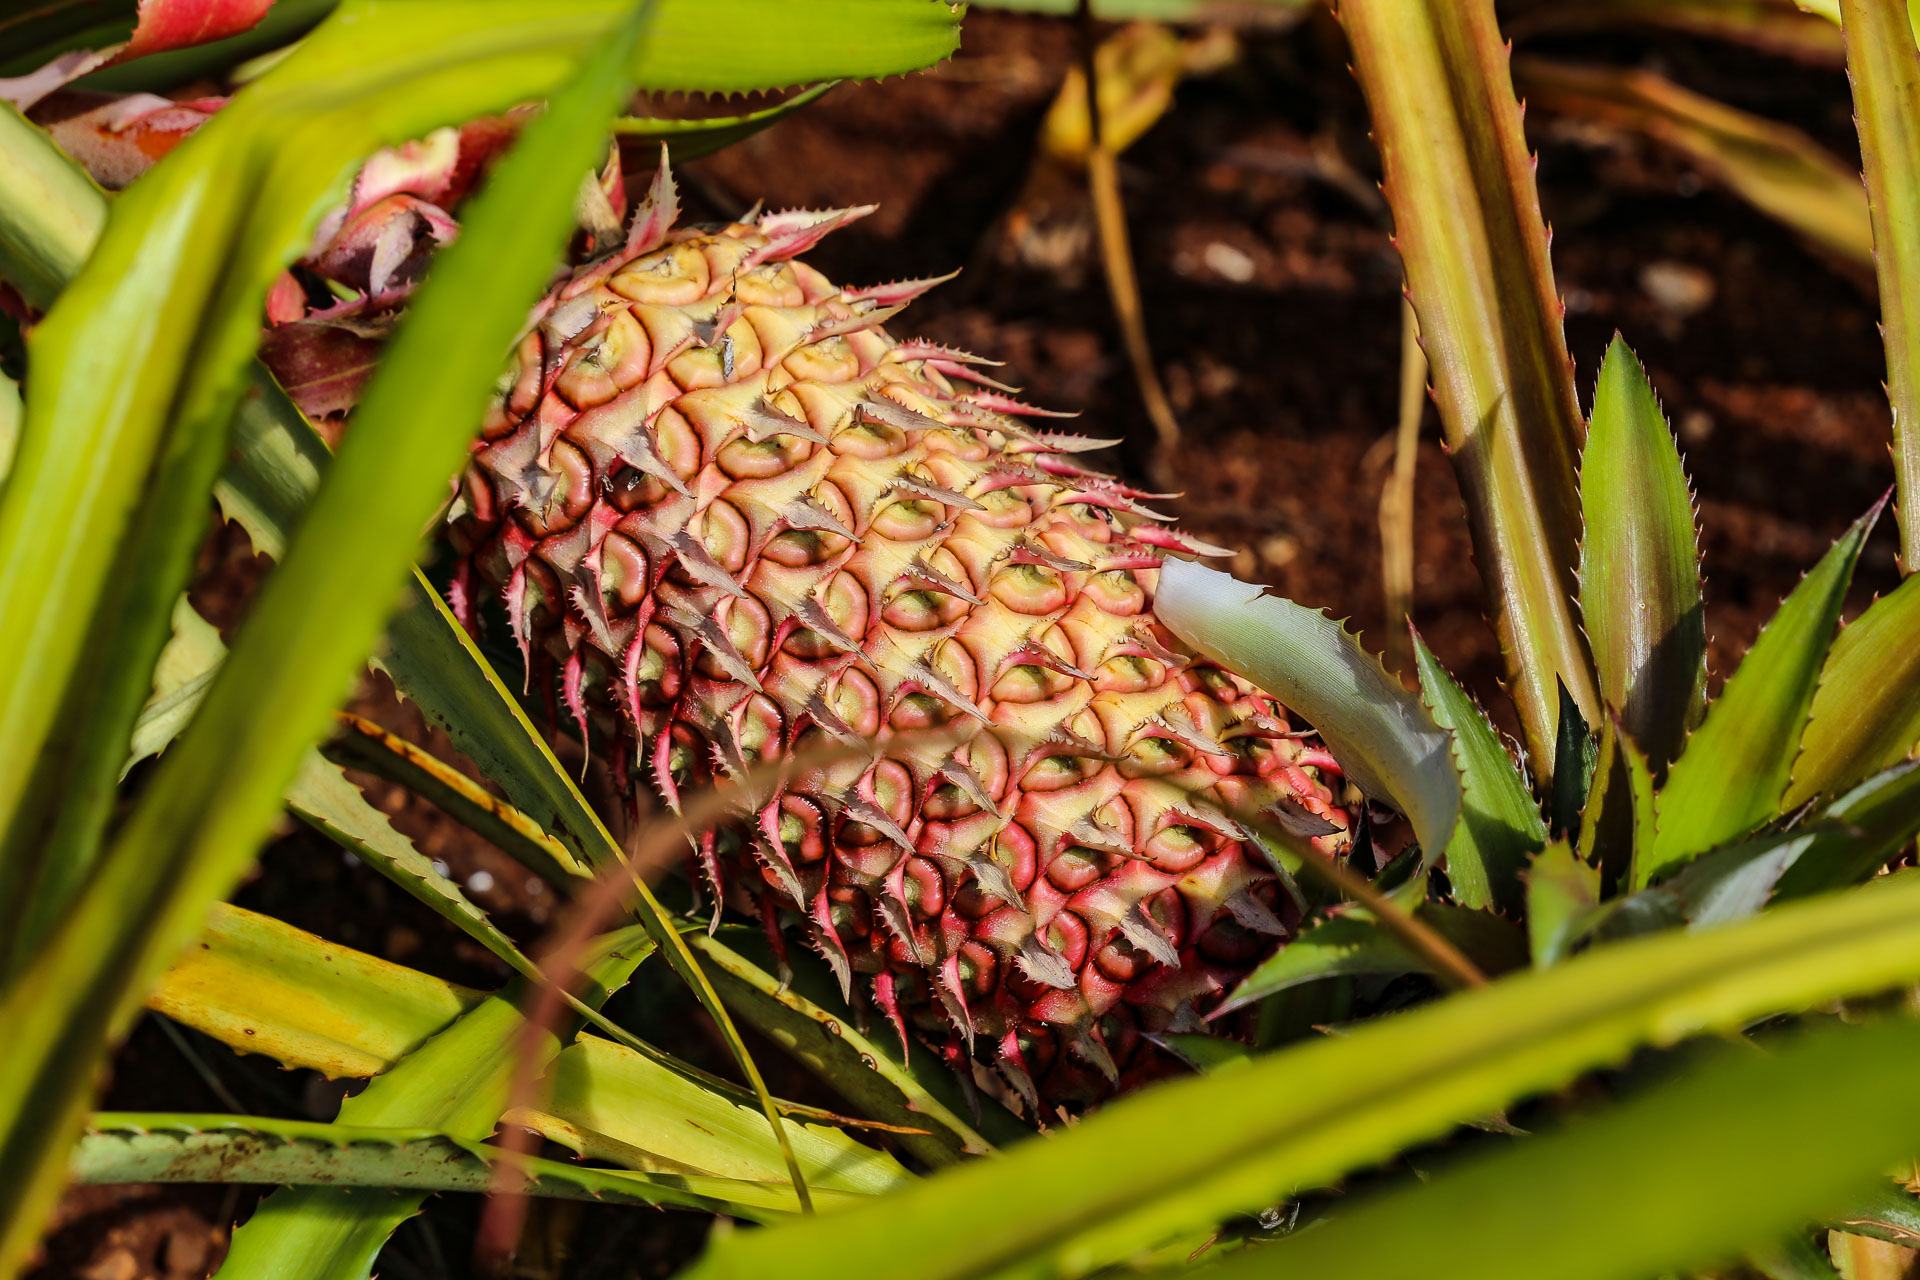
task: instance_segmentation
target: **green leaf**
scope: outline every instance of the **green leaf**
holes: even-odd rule
[[[1163,1033],[1149,1037],[1155,1043],[1199,1071],[1210,1072],[1247,1064],[1253,1057],[1253,1050],[1243,1043],[1225,1037],[1195,1033]]]
[[[1587,951],[1549,969],[1525,972],[1406,1013],[1365,1023],[1346,1035],[1259,1057],[1244,1070],[1164,1084],[1116,1102],[1063,1133],[936,1176],[873,1205],[715,1242],[689,1278],[717,1280],[778,1274],[788,1280],[860,1275],[870,1280],[945,1280],[1002,1273],[1035,1275],[1087,1270],[1235,1213],[1251,1212],[1381,1160],[1648,1045],[1668,1045],[1695,1033],[1735,1029],[1755,1018],[1799,1010],[1847,994],[1877,991],[1920,975],[1920,875],[1900,874],[1847,893],[1779,908],[1749,921],[1695,934],[1666,934]]]
[[[384,813],[372,805],[339,767],[316,752],[309,754],[286,793],[287,805],[296,815],[465,933],[522,977],[539,981],[540,971],[466,894],[408,839],[394,829]]]
[[[984,1155],[993,1149],[992,1143],[956,1111],[927,1090],[900,1061],[897,1045],[874,1041],[801,993],[793,984],[781,982],[715,938],[693,934],[688,941],[710,965],[715,987],[730,1009],[854,1105],[862,1115],[890,1124],[930,1130],[924,1134],[900,1136],[901,1145],[931,1167],[950,1165],[964,1155]]]
[[[1908,762],[1890,768],[1858,784],[1807,822],[1817,831],[1814,842],[1782,877],[1776,894],[1782,898],[1814,895],[1860,881],[1874,874],[1906,846],[1920,826],[1920,764]]]
[[[1600,901],[1600,871],[1579,858],[1565,840],[1559,840],[1544,848],[1527,869],[1526,917],[1532,960],[1536,967],[1544,968],[1564,960],[1581,933],[1584,922]]]
[[[1857,1198],[1842,1213],[1835,1215],[1831,1221],[1840,1230],[1909,1247],[1920,1246],[1920,1201],[1903,1188],[1883,1182],[1872,1191]]]
[[[1674,1079],[1599,1114],[1463,1163],[1427,1183],[1406,1185],[1339,1211],[1331,1220],[1269,1247],[1246,1249],[1208,1274],[1221,1280],[1260,1276],[1362,1277],[1384,1280],[1536,1280],[1548,1258],[1554,1280],[1607,1280],[1687,1270],[1769,1242],[1858,1197],[1881,1178],[1880,1168],[1908,1156],[1920,1137],[1920,1099],[1904,1086],[1920,1043],[1920,1025],[1898,1020],[1869,1027],[1833,1027],[1771,1045],[1766,1053],[1726,1048]]]
[[[639,1169],[684,1167],[722,1176],[777,1185],[785,1180],[784,1160],[756,1106],[720,1097],[696,1081],[664,1069],[641,1069],[647,1060],[599,1036],[583,1036],[555,1060],[538,1108],[560,1122],[541,1125],[544,1135],[590,1159],[612,1161]],[[904,1187],[913,1180],[891,1156],[853,1142],[837,1129],[784,1120],[808,1186],[872,1196]]]
[[[268,1054],[287,1067],[317,1069],[329,1076],[368,1077],[387,1071],[484,996],[322,940],[269,917],[226,906],[216,908],[209,932],[161,979],[149,1006],[238,1050]],[[568,1099],[583,1109],[576,1113],[551,1099],[521,1120],[550,1139],[613,1157],[646,1155],[642,1167],[653,1172],[702,1168],[697,1160],[712,1157],[730,1168],[756,1170],[779,1206],[793,1208],[792,1194],[782,1183],[782,1157],[770,1131],[739,1100],[663,1057],[584,1036],[560,1053],[561,1071],[576,1081]],[[888,1188],[906,1179],[898,1164],[835,1129],[786,1122],[811,1173],[818,1172],[829,1189]],[[618,1125],[612,1133],[598,1132],[588,1112],[607,1112]],[[602,1088],[639,1104],[632,1109],[599,1100]]]
[[[528,1053],[526,1023],[513,999],[491,995],[341,1104],[338,1121],[349,1127],[430,1129],[472,1143],[489,1136],[500,1122],[522,1055]],[[383,1244],[399,1224],[418,1212],[427,1195],[408,1193],[373,1202],[332,1186],[293,1186],[269,1195],[235,1234],[218,1274],[237,1280],[268,1273],[284,1280],[365,1280]],[[642,929],[632,928],[597,940],[594,953],[582,965],[595,1005],[621,986],[654,947]],[[560,1039],[543,1028],[540,1032],[538,1067],[560,1054]]]
[[[1251,0],[1226,6],[1218,0],[1092,0],[1093,13],[1102,21],[1213,22],[1263,26],[1292,25],[1312,7],[1314,0]],[[1078,0],[972,0],[971,8],[1074,16]]]
[[[285,1065],[313,1069],[330,1078],[364,1078],[382,1072],[483,998],[480,993],[327,941],[266,916],[225,905],[214,906],[200,940],[182,954],[159,980],[147,1000],[148,1007],[244,1052],[264,1054]]]
[[[1636,866],[1636,883],[1647,883],[1706,850],[1742,837],[1779,813],[1818,680],[1862,543],[1878,514],[1878,507],[1851,526],[1778,609],[1740,663],[1672,769],[1659,798],[1659,821],[1651,855]]]
[[[1873,259],[1876,265],[1887,373],[1885,384],[1893,415],[1893,454],[1898,496],[1895,507],[1901,534],[1902,564],[1910,572],[1920,564],[1920,55],[1908,6],[1903,0],[1842,0],[1840,8],[1872,229]]]
[[[1830,793],[1909,757],[1920,740],[1920,647],[1912,639],[1920,630],[1920,578],[1909,576],[1891,593],[1873,602],[1857,619],[1841,628],[1823,667],[1783,808],[1794,809],[1822,793]]]
[[[389,621],[385,643],[374,663],[386,670],[401,693],[415,702],[504,793],[517,810],[546,831],[559,833],[572,851],[602,865],[619,860],[616,845],[516,700],[422,574],[415,570],[400,609]],[[256,368],[253,391],[236,417],[233,455],[214,492],[224,512],[246,530],[257,551],[277,559],[332,459],[323,442],[271,378]],[[557,869],[569,876],[580,872],[578,861],[560,859]]]
[[[1581,568],[1581,612],[1593,652],[1602,698],[1660,774],[1677,757],[1701,710],[1705,683],[1705,635],[1698,546],[1691,496],[1675,441],[1642,367],[1618,334],[1606,353],[1596,388],[1580,479],[1584,526]]]
[[[561,842],[546,833],[538,824],[488,791],[484,785],[419,746],[363,717],[342,712],[338,717],[339,732],[321,749],[326,757],[344,767],[358,768],[398,784],[434,805],[550,883],[569,889],[579,887],[574,878],[590,878],[590,874]]]
[[[227,649],[216,628],[202,618],[184,595],[175,604],[172,620],[172,634],[153,672],[153,690],[134,727],[129,754],[120,774],[122,778],[138,763],[159,754],[182,731],[198,707]]]
[[[1185,642],[1261,687],[1314,726],[1347,773],[1369,794],[1388,800],[1409,817],[1417,837],[1430,857],[1445,849],[1459,816],[1461,785],[1446,736],[1413,696],[1339,624],[1319,613],[1192,562],[1169,559],[1162,568],[1155,600],[1155,616]]]
[[[1434,965],[1363,912],[1352,911],[1305,928],[1253,971],[1223,1000],[1216,1017],[1304,983],[1341,975],[1435,974]],[[1469,957],[1482,971],[1496,974],[1525,965],[1525,945],[1513,923],[1487,912],[1445,903],[1425,903],[1414,914]]]
[[[4,373],[0,373],[0,484],[4,484],[17,445],[23,408],[18,383]]]
[[[624,94],[638,28],[628,21],[530,126],[472,206],[460,239],[441,256],[360,406],[353,434],[197,714],[64,919],[0,1002],[16,1048],[0,1068],[0,1170],[11,1201],[0,1236],[0,1273],[23,1255],[56,1191],[67,1145],[82,1122],[92,1064],[137,1009],[142,991],[249,863],[286,783],[376,637],[415,547],[483,409],[499,362],[572,227],[574,178],[599,160],[604,128]],[[45,600],[14,614],[20,595],[50,573],[69,600],[62,631],[89,615],[105,586],[92,539],[118,542],[114,487],[142,484],[145,453],[175,424],[149,509],[187,504],[135,557],[150,569],[170,539],[198,539],[185,518],[217,471],[223,427],[256,332],[259,292],[305,234],[318,196],[369,132],[394,125],[358,99],[369,34],[346,23],[316,34],[126,193],[92,260],[33,335],[35,390],[18,468],[0,498],[0,610],[19,619],[25,644],[0,687],[0,726],[20,748],[33,752],[77,667],[74,654],[50,652]],[[512,70],[551,64],[522,53],[460,64],[438,34],[410,52],[438,69],[420,78],[440,111],[459,111],[453,84],[481,80],[489,93],[513,88]],[[76,468],[61,462],[79,420],[127,465]],[[137,604],[163,589],[170,609],[184,555],[131,590]],[[275,154],[315,182],[278,174],[270,200],[233,172],[263,177]],[[140,656],[146,627],[134,610],[121,648]],[[381,50],[404,68],[409,44],[396,30]],[[0,780],[0,818],[12,823],[19,795]],[[35,519],[48,501],[72,500],[55,526]],[[87,750],[122,753],[99,721]],[[96,370],[117,353],[142,356],[103,380]],[[117,323],[128,301],[151,313],[138,327]],[[356,104],[353,113],[326,110],[328,91]],[[113,678],[145,682],[149,661]],[[550,12],[542,16],[556,36],[569,26]],[[111,687],[94,695],[107,714],[115,697]],[[392,92],[374,102],[418,101]]]
[[[1872,253],[1872,231],[1859,175],[1802,131],[1750,114],[1682,88],[1656,73],[1636,69],[1565,64],[1530,56],[1514,59],[1514,79],[1533,108],[1644,135],[1678,152],[1748,202],[1830,252],[1856,262],[1867,263]]]
[[[798,93],[772,106],[739,115],[680,119],[622,116],[613,123],[616,135],[634,142],[654,142],[670,145],[675,160],[684,161],[706,155],[749,137],[774,124],[829,92],[837,82],[828,82]]]
[[[1413,641],[1423,700],[1434,721],[1453,736],[1455,758],[1462,789],[1460,820],[1446,846],[1446,867],[1456,900],[1466,907],[1517,906],[1521,892],[1519,874],[1531,853],[1541,848],[1547,840],[1546,826],[1520,772],[1490,722],[1416,635]]]
[[[256,1183],[276,1186],[377,1188],[398,1191],[488,1193],[494,1186],[505,1158],[499,1148],[428,1129],[359,1126],[241,1116],[96,1112],[72,1156],[71,1175],[79,1183]],[[760,1184],[686,1173],[649,1173],[591,1168],[538,1157],[518,1157],[512,1164],[529,1178],[517,1188],[529,1195],[604,1202],[681,1207],[763,1221],[786,1215],[791,1206]],[[821,1199],[852,1199],[829,1191]]]
[[[1563,685],[1560,691],[1560,712],[1557,725],[1553,772],[1547,798],[1549,827],[1555,835],[1569,836],[1579,828],[1581,815],[1587,808],[1603,746]]]
[[[1467,506],[1476,558],[1485,581],[1528,751],[1542,772],[1551,769],[1561,683],[1589,723],[1597,722],[1601,706],[1574,606],[1580,531],[1576,460],[1583,429],[1534,175],[1492,0],[1410,4],[1397,0],[1345,0],[1337,7],[1370,110],[1406,284],[1432,374],[1436,402]]]
[[[0,156],[5,158],[8,174],[7,217],[0,217],[0,277],[13,285],[30,306],[43,310],[51,304],[65,282],[78,272],[105,222],[105,200],[86,174],[64,155],[46,134],[22,118],[11,106],[0,102]]]

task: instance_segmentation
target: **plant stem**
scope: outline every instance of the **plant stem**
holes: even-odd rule
[[[1920,58],[1904,0],[1841,0],[1842,25],[1869,202],[1887,369],[1886,389],[1891,407],[1902,570],[1911,573],[1920,563],[1920,405]]]

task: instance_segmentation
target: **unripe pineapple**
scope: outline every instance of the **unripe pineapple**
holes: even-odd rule
[[[644,772],[671,803],[686,789],[821,740],[884,744],[767,797],[752,820],[699,842],[699,870],[716,897],[779,927],[797,921],[848,988],[863,986],[906,1042],[918,1035],[959,1065],[969,1050],[997,1065],[1034,1107],[1084,1100],[1152,1069],[1140,1033],[1198,1029],[1210,1004],[1286,936],[1295,909],[1241,821],[1279,805],[1316,815],[1328,850],[1347,840],[1332,762],[1274,700],[1188,655],[1152,615],[1158,564],[1168,550],[1202,550],[1166,528],[1135,492],[1075,461],[1094,442],[1025,425],[1035,415],[964,353],[892,337],[881,326],[933,281],[844,290],[796,257],[866,209],[763,215],[715,230],[672,231],[676,202],[663,168],[623,250],[579,270],[546,300],[484,429],[453,518],[464,562],[454,599],[466,614],[479,587],[500,592],[530,673],[552,676],[588,738],[608,744],[617,772]]]

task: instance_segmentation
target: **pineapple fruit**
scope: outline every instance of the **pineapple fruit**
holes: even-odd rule
[[[621,249],[575,270],[542,304],[487,419],[451,517],[461,563],[452,598],[470,626],[479,592],[498,592],[532,679],[553,679],[569,714],[630,787],[643,775],[671,804],[686,790],[818,742],[862,748],[758,798],[750,816],[697,842],[699,878],[721,902],[765,921],[776,942],[796,922],[849,990],[863,986],[905,1043],[921,1038],[954,1063],[991,1062],[1033,1108],[1084,1102],[1158,1069],[1143,1036],[1202,1028],[1209,1005],[1285,938],[1298,910],[1245,823],[1275,809],[1334,853],[1349,843],[1348,793],[1330,756],[1271,698],[1185,652],[1152,615],[1157,566],[1166,553],[1208,551],[1168,528],[1138,493],[1077,461],[1096,442],[1028,425],[1037,416],[963,352],[892,337],[882,326],[936,280],[842,289],[798,256],[867,209],[764,214],[713,230],[674,230],[677,201],[664,164]]]

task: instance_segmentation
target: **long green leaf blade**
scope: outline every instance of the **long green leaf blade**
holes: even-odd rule
[[[1589,723],[1598,723],[1600,709],[1587,650],[1574,610],[1580,528],[1575,466],[1583,430],[1538,196],[1492,0],[1342,0],[1338,7],[1372,116],[1408,290],[1433,375],[1435,395],[1468,509],[1477,561],[1484,577],[1529,752],[1544,775],[1552,766],[1561,684]]]
[[[1439,1176],[1338,1211],[1331,1221],[1270,1247],[1247,1249],[1207,1274],[1220,1280],[1293,1275],[1339,1280],[1504,1280],[1625,1280],[1708,1265],[1745,1249],[1766,1250],[1773,1240],[1858,1199],[1920,1141],[1920,1101],[1906,1085],[1920,1042],[1920,1024],[1901,1021],[1813,1032],[1762,1052],[1723,1050],[1681,1077],[1554,1134],[1532,1137]]]
[[[1872,251],[1871,224],[1858,175],[1802,131],[1759,117],[1682,88],[1656,73],[1641,70],[1566,64],[1527,56],[1515,60],[1515,78],[1532,106],[1577,120],[1594,121],[1647,136],[1680,153],[1764,213],[1784,223],[1819,246],[1846,259],[1865,263]]]
[[[378,634],[389,604],[381,584],[400,583],[443,485],[464,457],[468,434],[481,415],[497,365],[573,226],[572,176],[595,166],[609,122],[627,88],[638,29],[629,20],[528,129],[472,208],[461,238],[440,259],[382,369],[370,384],[350,440],[195,719],[69,914],[0,1006],[17,1046],[0,1071],[0,1170],[12,1204],[0,1240],[0,1273],[23,1254],[59,1182],[64,1152],[82,1118],[91,1064],[136,1010],[144,987],[191,936],[208,904],[225,893],[246,865],[277,808],[278,795]],[[173,156],[176,161],[199,143],[199,164],[175,164],[175,182],[152,187],[164,164],[128,194],[86,277],[124,268],[123,256],[148,227],[178,227],[209,189],[226,121],[238,142],[265,146],[256,116],[221,115]],[[253,321],[244,287],[212,329],[222,339],[198,358],[193,376],[213,392],[243,370]],[[52,678],[30,660],[8,664],[0,724],[15,728],[14,710],[25,718],[24,744],[37,739],[35,687]],[[0,497],[0,550],[29,554],[9,522],[45,499],[44,477],[24,466]],[[316,36],[279,68],[289,85],[324,71],[343,49]],[[72,309],[76,285],[40,332],[65,312],[67,343],[98,321]],[[182,413],[187,440],[225,418],[211,403]],[[56,368],[54,406],[72,409],[84,390]],[[0,562],[0,601],[25,582],[9,559]],[[300,119],[305,132],[339,126],[338,113],[314,112]],[[142,288],[152,289],[167,273],[135,270]],[[22,460],[48,441],[30,427]],[[22,614],[24,636],[40,635],[33,614]],[[185,303],[202,308],[217,297],[202,292]],[[156,236],[178,262],[190,256]],[[254,213],[273,227],[271,203]],[[317,608],[329,625],[309,625]]]
[[[330,1077],[372,1077],[388,1071],[484,995],[320,939],[271,918],[224,905],[215,909],[209,931],[163,977],[149,1001],[150,1007],[239,1051],[265,1054],[287,1067],[317,1070]],[[665,1169],[728,1170],[770,1185],[784,1208],[794,1205],[778,1143],[732,1091],[725,1092],[662,1056],[595,1039],[589,1033],[562,1050],[553,1072],[573,1080],[564,1097],[548,1097],[540,1110],[517,1118],[544,1136],[580,1151],[656,1172]],[[830,1190],[874,1192],[899,1186],[907,1177],[897,1163],[834,1129],[784,1119],[810,1180]],[[607,1116],[613,1128],[605,1133],[596,1127],[595,1115]]]
[[[79,270],[105,222],[105,201],[86,174],[65,157],[47,135],[24,119],[10,106],[0,104],[0,159],[4,159],[8,175],[7,205],[13,216],[0,218],[0,277],[13,284],[27,303],[40,309],[49,306],[69,278]]]
[[[480,993],[321,939],[275,919],[226,905],[213,907],[203,934],[164,974],[147,1001],[150,1008],[242,1051],[266,1055],[285,1065],[312,1069],[329,1078],[363,1078],[379,1074],[483,998]]]
[[[1740,663],[1673,767],[1659,798],[1659,822],[1650,856],[1636,867],[1638,881],[1644,883],[1711,848],[1742,837],[1779,813],[1819,678],[1860,549],[1878,513],[1878,508],[1852,525],[1785,600]]]
[[[1639,939],[1587,952],[1554,967],[1510,977],[1418,1010],[1365,1024],[1344,1036],[1265,1056],[1234,1072],[1158,1086],[1115,1104],[1048,1142],[1023,1144],[998,1159],[952,1169],[874,1206],[717,1242],[690,1278],[720,1280],[778,1274],[789,1280],[822,1280],[856,1273],[870,1280],[935,1280],[1086,1269],[1322,1184],[1623,1056],[1639,1045],[1667,1045],[1696,1032],[1737,1028],[1749,1020],[1907,981],[1920,972],[1920,875],[1900,875],[1844,894],[1785,907],[1720,930]]]
[[[1856,620],[1841,627],[1822,670],[1783,807],[1791,810],[1821,794],[1829,794],[1909,757],[1920,742],[1920,646],[1912,641],[1920,632],[1920,577],[1910,575],[1892,592],[1871,604]]]
[[[492,1133],[505,1110],[525,1036],[525,1022],[512,998],[489,996],[342,1104],[338,1119],[347,1126],[429,1129],[474,1143]],[[364,1280],[390,1233],[420,1209],[426,1194],[406,1194],[374,1201],[328,1186],[292,1186],[271,1194],[235,1233],[219,1274],[234,1280],[269,1274],[284,1280]],[[595,1003],[620,986],[652,950],[652,941],[637,928],[602,939],[594,958],[582,967],[592,981]],[[561,1052],[559,1037],[543,1030],[539,1048],[545,1064]]]
[[[354,1187],[407,1191],[488,1193],[496,1183],[503,1156],[497,1147],[428,1129],[359,1126],[241,1116],[158,1113],[96,1113],[74,1154],[71,1173],[77,1183],[253,1183],[277,1186]],[[520,1187],[527,1195],[642,1205],[674,1206],[768,1221],[790,1212],[790,1200],[761,1184],[697,1174],[595,1169],[538,1157],[520,1157],[513,1165],[530,1179]],[[828,1191],[821,1197],[850,1202],[852,1197]]]
[[[1593,650],[1601,695],[1658,772],[1675,760],[1701,709],[1705,680],[1705,634],[1698,545],[1691,497],[1675,441],[1642,366],[1617,334],[1605,357],[1595,393],[1580,478],[1585,532],[1581,566],[1581,611]]]
[[[1920,565],[1920,53],[1905,0],[1842,0],[1840,9],[1869,206],[1887,369],[1886,388],[1893,415],[1893,451],[1898,495],[1895,507],[1901,534],[1902,564],[1910,572]]]
[[[1425,705],[1437,724],[1451,735],[1462,788],[1461,815],[1446,847],[1446,869],[1457,900],[1466,907],[1517,906],[1521,895],[1520,873],[1530,855],[1545,845],[1548,834],[1538,806],[1528,791],[1522,775],[1482,711],[1455,682],[1417,635],[1414,652]]]

